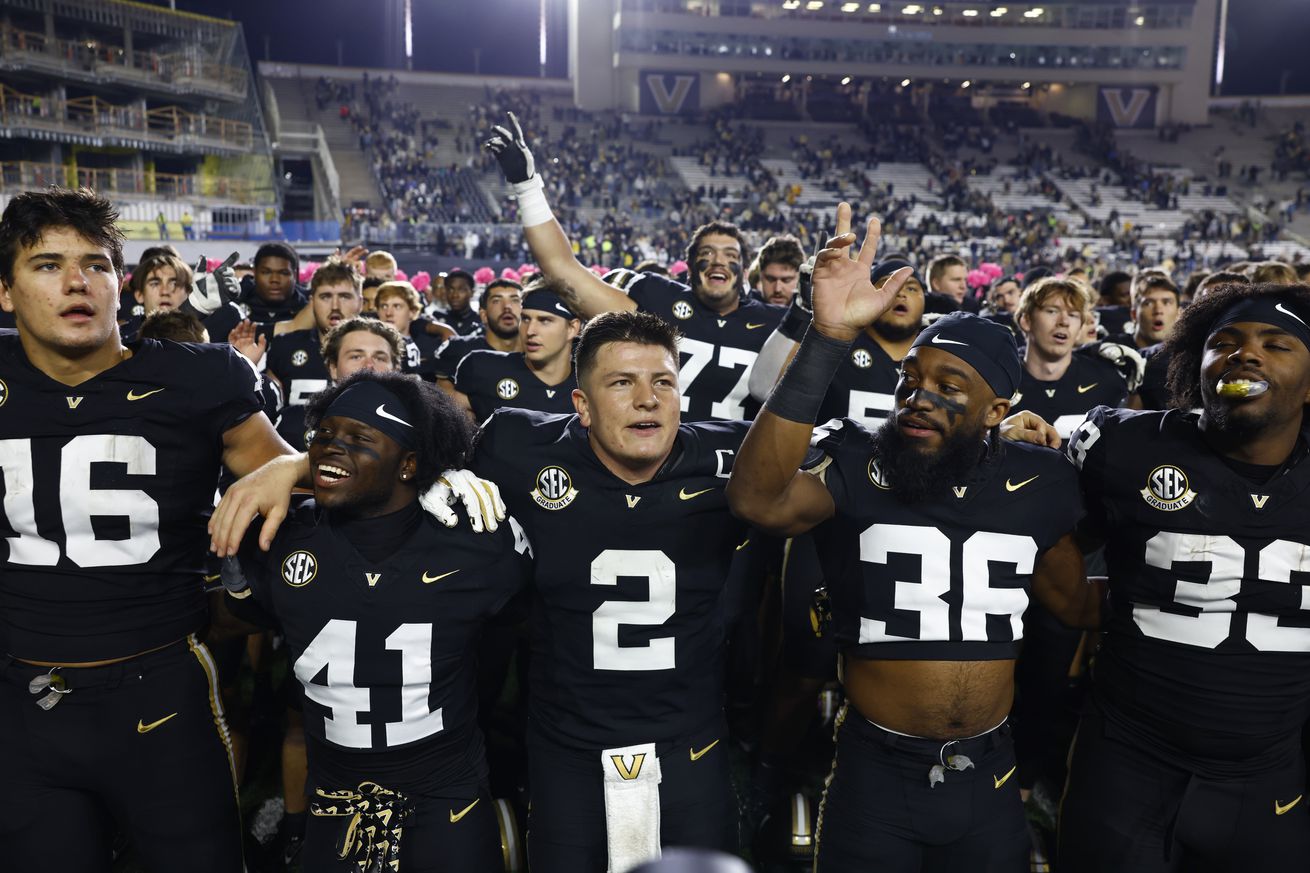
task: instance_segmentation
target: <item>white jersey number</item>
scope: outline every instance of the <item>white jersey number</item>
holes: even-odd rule
[[[154,475],[156,471],[156,450],[144,437],[131,435],[83,434],[73,438],[62,448],[59,471],[42,471],[59,477],[58,497],[65,539],[63,550],[69,560],[83,568],[138,565],[147,562],[159,550],[159,505],[141,490],[96,488],[92,486],[94,468],[107,464],[121,465],[127,475]],[[15,536],[9,537],[9,563],[33,566],[55,566],[60,558],[60,544],[39,535],[35,519],[35,476],[30,439],[0,439],[0,470],[5,490],[3,509]],[[101,539],[96,536],[93,523],[93,518],[121,518],[130,530],[127,539]]]
[[[718,346],[718,366],[730,370],[740,367],[741,371],[736,383],[725,398],[712,402],[710,412],[712,418],[722,420],[739,420],[745,418],[745,400],[747,396],[750,372],[758,355],[754,352],[727,346]],[[696,379],[714,359],[716,346],[708,342],[682,337],[678,343],[679,351],[690,356],[680,367],[680,378],[682,391],[681,411],[685,413],[689,411],[691,391]]]
[[[294,672],[304,689],[306,697],[332,711],[325,721],[325,739],[339,746],[360,749],[372,748],[372,725],[360,722],[359,716],[369,712],[371,688],[355,686],[356,637],[357,621],[334,619],[327,622],[295,663]],[[401,720],[385,724],[386,745],[390,747],[409,743],[443,731],[443,709],[429,710],[428,705],[432,675],[431,652],[434,625],[427,623],[407,623],[401,625],[385,639],[385,650],[401,652]],[[312,681],[322,672],[326,685]]]
[[[648,580],[648,598],[640,601],[612,600],[602,603],[593,614],[593,667],[599,670],[645,671],[674,669],[675,665],[675,640],[671,637],[653,639],[643,644],[622,646],[619,642],[619,625],[640,626],[660,626],[674,615],[676,604],[676,569],[673,561],[660,551],[652,550],[610,550],[602,551],[591,564],[591,585],[617,586],[619,577],[639,577]]]

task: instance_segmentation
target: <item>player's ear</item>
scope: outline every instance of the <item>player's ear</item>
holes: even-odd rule
[[[14,312],[14,307],[10,292],[10,288],[8,284],[0,279],[0,310],[11,313]]]
[[[1031,323],[1026,313],[1017,317],[1016,322],[1020,330],[1025,334],[1031,332]]]
[[[407,482],[412,481],[415,477],[417,469],[417,453],[408,451],[402,460],[400,467],[400,478]]]
[[[571,395],[572,402],[579,417],[580,424],[584,427],[591,427],[591,419],[588,400],[584,392],[580,389],[573,389]]]
[[[984,423],[988,430],[999,425],[1009,414],[1011,403],[1008,398],[996,398],[992,403],[984,418]]]
[[[332,362],[327,363],[327,368],[329,373],[330,381],[334,383],[338,381],[338,374],[336,364]]]
[[[568,323],[567,335],[570,341],[575,340],[580,332],[582,323],[580,319],[570,319]]]

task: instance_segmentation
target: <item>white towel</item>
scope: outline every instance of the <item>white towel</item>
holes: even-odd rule
[[[662,778],[660,765],[653,742],[604,750],[600,758],[603,770],[609,873],[625,873],[641,863],[660,858],[660,810],[659,787]]]

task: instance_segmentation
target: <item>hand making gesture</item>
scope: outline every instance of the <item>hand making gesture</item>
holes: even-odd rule
[[[881,225],[876,217],[869,217],[865,237],[856,257],[850,258],[848,249],[856,243],[856,236],[851,231],[851,206],[844,201],[837,207],[835,232],[817,256],[813,276],[813,324],[821,333],[834,339],[849,342],[891,306],[898,292],[913,272],[909,266],[892,273],[879,289],[869,280],[881,234]]]

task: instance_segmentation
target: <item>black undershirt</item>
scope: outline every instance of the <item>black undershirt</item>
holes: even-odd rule
[[[1289,468],[1302,459],[1306,452],[1307,447],[1304,439],[1299,439],[1287,460],[1280,464],[1272,465],[1262,465],[1239,461],[1223,455],[1219,456],[1231,470],[1255,485],[1264,486],[1281,471]]]
[[[366,519],[344,518],[338,513],[329,513],[329,519],[334,530],[341,534],[368,561],[378,561],[399,550],[400,546],[414,534],[423,518],[419,501],[415,500],[396,512]]]

